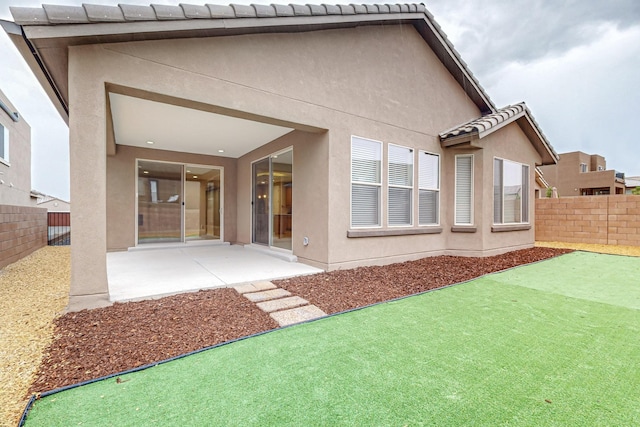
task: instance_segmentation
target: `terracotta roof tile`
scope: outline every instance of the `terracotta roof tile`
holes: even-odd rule
[[[523,102],[515,105],[508,106],[492,114],[486,115],[463,124],[442,133],[440,135],[441,140],[466,134],[477,133],[480,135],[513,117],[526,111],[526,106]]]

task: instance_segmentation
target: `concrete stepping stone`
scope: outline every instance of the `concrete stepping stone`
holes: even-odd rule
[[[307,305],[308,301],[298,296],[289,297],[262,302],[255,304],[263,311],[269,313],[276,311],[293,308],[298,306]]]
[[[236,286],[233,288],[240,294],[251,293],[256,292],[278,288],[272,282],[268,281],[261,281],[259,282],[253,282],[253,283]]]
[[[291,296],[291,293],[285,290],[280,288],[275,289],[262,291],[260,292],[246,293],[242,295],[253,302],[260,302],[275,299]]]
[[[319,308],[313,305],[306,306],[280,311],[270,313],[271,317],[278,322],[280,326],[286,326],[325,316],[327,315]]]

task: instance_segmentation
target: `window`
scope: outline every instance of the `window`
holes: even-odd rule
[[[494,158],[494,224],[528,223],[529,198],[529,166],[503,159]]]
[[[419,225],[437,225],[439,221],[439,155],[427,153],[419,150]]]
[[[9,162],[9,133],[8,129],[0,123],[0,159],[4,160],[5,162]]]
[[[602,171],[604,170],[603,166],[599,165],[598,164],[597,169],[598,171]]]
[[[381,225],[381,170],[382,146],[380,142],[353,136],[351,142],[351,227],[369,227]]]
[[[389,144],[388,149],[388,222],[389,226],[408,226],[412,225],[412,212],[413,174],[413,149]]]
[[[580,163],[580,171],[581,173],[585,173],[588,172],[588,168],[586,163]]]
[[[455,158],[455,225],[469,225],[473,224],[473,155],[457,155]]]

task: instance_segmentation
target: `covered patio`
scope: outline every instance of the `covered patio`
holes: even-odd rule
[[[322,272],[323,270],[277,256],[252,246],[232,245],[227,244],[205,245],[181,244],[169,246],[119,252],[107,253],[107,270],[110,301],[124,301],[150,298],[203,289],[223,287],[249,282],[270,280]]]

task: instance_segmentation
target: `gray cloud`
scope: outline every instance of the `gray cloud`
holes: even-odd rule
[[[510,62],[529,62],[540,58],[557,55],[574,47],[589,44],[601,36],[603,24],[609,24],[621,29],[640,24],[640,2],[636,0],[616,0],[612,1],[590,0],[576,0],[560,2],[556,0],[519,0],[515,1],[493,0],[486,1],[448,0],[433,0],[428,2],[427,7],[446,30],[447,24],[464,29],[457,35],[452,35],[454,44],[474,71],[481,75],[486,75]]]

